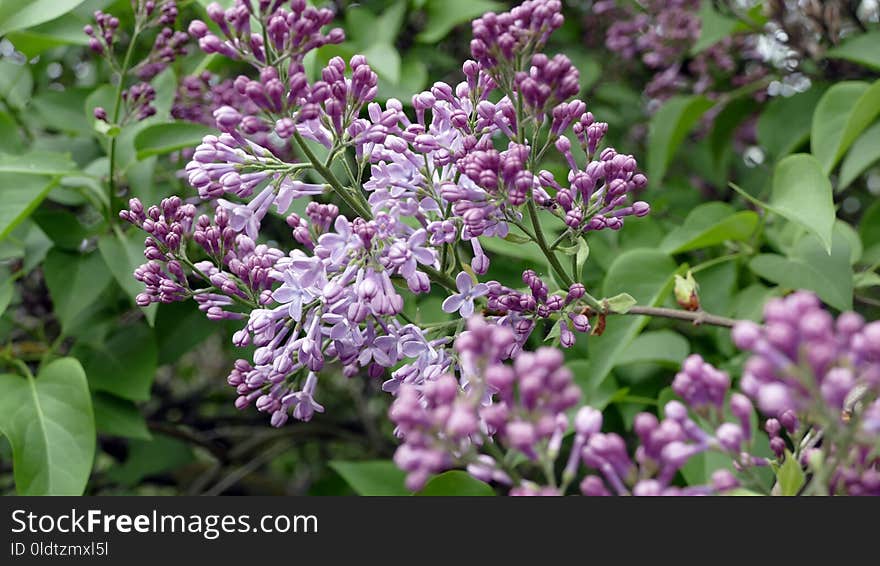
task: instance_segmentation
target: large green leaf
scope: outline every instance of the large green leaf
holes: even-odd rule
[[[459,470],[452,470],[440,474],[430,479],[422,490],[414,495],[423,496],[495,496],[494,490],[487,484],[474,478],[466,472]]]
[[[171,437],[156,435],[150,440],[133,440],[129,442],[128,456],[123,464],[110,469],[107,474],[110,479],[127,486],[135,486],[146,477],[174,470],[191,462],[194,457],[192,450],[188,444]]]
[[[720,41],[731,35],[744,25],[736,19],[725,16],[716,11],[713,6],[713,2],[707,0],[703,0],[699,13],[700,21],[700,37],[690,50],[691,55],[696,55]]]
[[[13,230],[17,226],[29,216],[57,183],[57,181],[50,177],[16,173],[0,173],[0,215],[0,240],[6,238]]]
[[[838,310],[850,310],[852,306],[853,275],[850,265],[850,247],[847,237],[839,228],[835,228],[833,236],[831,254],[827,253],[824,247],[814,235],[808,233],[798,241],[789,257],[773,254],[761,254],[752,259],[749,265],[752,271],[758,275],[787,289],[806,289],[814,291],[824,301]]]
[[[774,171],[769,208],[774,212],[800,225],[817,236],[829,253],[835,217],[832,186],[817,160],[808,154],[796,154],[787,157],[778,163]]]
[[[880,71],[880,32],[874,31],[868,33],[856,34],[851,37],[838,46],[826,52],[826,57],[834,59],[844,59],[864,66],[872,69],[876,71]]]
[[[98,432],[114,436],[147,440],[152,438],[147,426],[145,419],[134,403],[109,394],[101,393],[96,393],[93,398],[93,403],[96,427]]]
[[[758,119],[756,129],[758,142],[773,158],[779,159],[795,151],[810,138],[811,123],[806,117],[811,116],[824,91],[824,87],[817,85],[802,93],[789,97],[777,97],[769,103]]]
[[[846,188],[866,170],[880,159],[880,121],[869,128],[855,141],[842,162],[838,186],[839,190]]]
[[[80,321],[81,317],[101,295],[110,282],[112,277],[99,253],[92,253],[87,255],[73,254],[53,249],[47,256],[43,266],[44,276],[54,307],[54,312],[60,321],[64,331],[69,333]]]
[[[614,261],[609,269],[604,282],[603,291],[605,298],[624,293],[628,293],[637,300],[639,305],[654,306],[662,302],[671,288],[672,280],[677,267],[674,262],[667,254],[655,249],[636,249],[625,252]],[[608,317],[606,329],[601,336],[590,336],[589,341],[589,384],[586,390],[587,394],[599,387],[627,349],[648,321],[645,316],[613,315]]]
[[[0,37],[14,31],[31,27],[54,19],[75,8],[85,0],[3,0],[0,4]]]
[[[730,240],[737,241],[745,241],[752,235],[758,222],[758,215],[751,211],[744,211],[736,212],[729,204],[718,202],[711,202],[700,205],[690,212],[682,225],[669,233],[659,246],[662,251],[672,254],[714,246]]]
[[[210,321],[196,306],[193,301],[186,301],[159,305],[155,326],[159,349],[159,364],[165,364],[174,363],[183,355],[199,344],[208,337],[218,332],[217,324]]]
[[[150,390],[157,368],[158,350],[153,330],[143,324],[136,324],[131,326],[120,328],[106,340],[86,344],[78,343],[74,349],[73,354],[80,359],[87,373],[90,387],[94,391],[106,391],[123,398],[134,401],[142,401],[150,399]]]
[[[139,160],[156,155],[171,153],[183,149],[197,146],[201,142],[203,137],[216,131],[215,129],[199,124],[182,121],[171,121],[151,125],[137,132],[133,141],[137,156]]]
[[[34,152],[23,155],[0,154],[0,202],[4,203],[0,211],[0,240],[5,237],[39,205],[56,183],[54,177],[76,171],[76,165],[67,155],[48,152]]]
[[[58,18],[27,29],[11,33],[8,37],[15,47],[31,59],[52,48],[67,45],[86,45],[89,38],[83,32],[84,21],[71,12]]]
[[[871,84],[855,81],[839,82],[827,91],[820,100],[813,116],[811,132],[811,152],[816,157],[825,173],[829,174],[846,151],[864,129],[868,127],[880,113],[880,81]]]
[[[705,112],[713,106],[713,102],[704,96],[697,95],[693,96],[676,96],[669,99],[656,113],[652,118],[649,127],[647,169],[649,182],[659,184],[665,175],[667,169],[678,148]]]
[[[418,41],[426,43],[435,43],[442,39],[456,26],[472,20],[487,12],[499,10],[504,6],[496,2],[485,0],[426,0],[426,15],[427,23],[424,29],[417,37]]]
[[[405,475],[392,461],[386,460],[354,462],[340,461],[331,461],[329,465],[334,470],[361,496],[401,496],[410,494],[404,484]]]
[[[663,330],[645,332],[637,336],[625,350],[618,357],[617,365],[640,363],[659,363],[677,368],[690,352],[689,342],[681,335],[671,330]]]
[[[78,361],[73,358],[63,358],[46,365],[35,378],[12,375],[0,375],[0,431],[8,438],[13,450],[13,465],[17,492],[23,495],[79,495],[83,493],[91,471],[95,450],[95,431],[92,407],[85,375]]]
[[[401,61],[400,55],[397,50],[393,45],[385,43],[375,43],[363,51],[363,55],[366,57],[372,68],[378,75],[384,78],[394,85],[400,83]]]
[[[135,305],[135,299],[144,289],[143,284],[134,278],[133,271],[145,261],[143,254],[144,246],[144,235],[139,231],[133,231],[127,235],[120,232],[102,235],[99,239],[98,244],[99,250],[107,266],[120,286],[124,289],[131,299]],[[158,308],[158,304],[153,304],[143,309],[148,323],[153,326]]]
[[[20,110],[25,108],[30,101],[34,82],[31,72],[30,65],[13,63],[11,59],[0,59],[0,95],[4,100],[4,104]]]

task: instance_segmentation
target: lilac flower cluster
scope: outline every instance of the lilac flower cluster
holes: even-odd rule
[[[451,348],[448,331],[464,322],[460,319],[425,327],[414,325],[403,313],[403,289],[421,295],[442,287],[449,292],[442,309],[468,319],[484,301],[492,312],[488,323],[510,337],[503,358],[518,354],[540,321],[554,326],[563,346],[572,346],[575,332],[591,331],[582,300],[592,299],[581,284],[572,281],[556,291],[535,272],[524,272],[525,292],[480,278],[491,266],[480,239],[508,236],[513,228],[529,233],[523,217],[543,212],[558,219],[560,243],[603,228],[619,229],[627,215],[646,215],[649,206],[629,199],[647,183],[634,158],[600,146],[608,125],[595,121],[584,102],[570,99],[579,91],[577,72],[565,56],[539,53],[551,32],[562,24],[559,0],[532,0],[506,14],[486,15],[474,24],[474,58],[463,65],[464,81],[454,86],[439,82],[412,97],[410,115],[399,100],[376,103],[378,79],[363,56],[330,59],[317,80],[307,79],[302,58],[313,48],[343,40],[340,30],[324,31],[333,14],[300,2],[237,2],[227,11],[212,3],[207,12],[221,34],[215,36],[204,22],[193,21],[188,28],[203,50],[249,63],[255,72],[225,82],[202,76],[185,79],[174,115],[207,123],[207,111],[191,101],[210,100],[211,122],[221,132],[204,137],[184,169],[188,182],[215,213],[184,224],[174,210],[146,212],[136,200],[121,216],[149,232],[142,303],[194,298],[211,319],[231,318],[247,321],[234,338],[235,345],[256,347],[252,360],[239,360],[229,377],[240,409],[252,403],[279,427],[291,416],[304,421],[320,410],[315,400],[318,375],[329,363],[340,365],[345,376],[387,377],[382,388],[396,395],[412,395],[441,406],[443,392],[428,393],[442,375],[469,368]],[[295,248],[287,252],[255,244],[270,212],[286,219]],[[177,221],[181,240],[195,242],[209,259],[192,263],[178,246],[161,240]],[[557,151],[572,168],[564,184],[538,168],[546,153]],[[573,386],[561,389],[550,413],[559,414],[572,403]],[[335,198],[333,205],[312,200],[303,214],[290,213],[293,200]],[[579,141],[588,163],[582,170],[567,140],[569,134]],[[548,441],[546,418],[536,433],[541,442]],[[250,30],[254,19],[266,30],[266,39]],[[514,428],[504,438],[525,449]],[[191,272],[189,279],[176,277],[181,264]]]
[[[325,35],[321,29],[332,22],[334,14],[330,9],[318,9],[307,5],[306,0],[291,0],[289,10],[282,7],[283,1],[259,2],[256,10],[249,0],[236,0],[233,6],[225,10],[216,1],[207,6],[208,17],[220,28],[222,37],[210,32],[206,24],[198,19],[191,22],[188,29],[191,35],[198,38],[200,48],[207,53],[218,53],[232,59],[245,61],[264,69],[266,64],[272,65],[278,57],[289,58],[289,65],[295,70],[307,52],[327,44],[339,43],[344,40],[344,32],[337,27]],[[251,29],[251,16],[256,16],[267,33],[268,43],[264,43],[263,35]]]
[[[772,491],[758,469],[777,470],[790,459],[806,470],[804,484],[785,487],[805,493],[864,495],[880,495],[880,460],[875,453],[880,431],[880,322],[866,324],[858,314],[844,312],[835,320],[811,293],[799,292],[766,303],[764,326],[740,321],[732,333],[737,346],[751,353],[736,391],[729,376],[694,354],[685,360],[671,387],[680,399],[665,404],[662,420],[650,413],[639,413],[634,420],[635,451],[619,433],[602,433],[602,414],[587,405],[569,414],[580,396],[558,350],[543,348],[533,353],[521,351],[511,330],[474,316],[455,342],[450,365],[440,378],[420,384],[404,383],[389,413],[402,440],[394,459],[407,474],[408,488],[419,490],[432,475],[453,467],[464,467],[474,477],[508,491],[510,495],[564,495],[582,471],[579,490],[585,495],[712,495],[745,487],[765,493]],[[708,484],[680,486],[677,476],[689,459],[709,451],[723,455],[730,463],[712,473]],[[760,448],[753,401],[767,418],[764,424],[770,450]],[[564,464],[555,464],[570,424],[574,435]]]
[[[122,92],[125,113],[121,116],[110,116],[104,107],[96,107],[93,114],[96,119],[105,122],[117,120],[123,123],[132,118],[139,121],[154,115],[157,111],[152,104],[156,94],[149,82],[179,57],[186,54],[186,47],[189,39],[187,33],[173,30],[178,14],[177,3],[173,0],[168,0],[159,4],[152,0],[131,0],[135,18],[135,32],[129,41],[134,42],[142,31],[155,27],[162,28],[156,37],[152,48],[145,58],[130,68],[125,67],[131,62],[126,60],[117,62],[114,57],[118,42],[119,18],[99,10],[94,13],[95,25],[86,25],[83,30],[89,38],[88,45],[93,52],[106,57],[114,71],[120,75],[119,81],[125,81],[127,73],[131,73],[140,81]]]
[[[770,464],[768,460],[747,454],[753,436],[749,422],[754,409],[743,395],[734,396],[729,405],[737,421],[725,423],[719,411],[717,426],[709,433],[689,415],[687,407],[676,400],[667,404],[663,421],[646,412],[635,418],[635,431],[641,444],[631,458],[624,439],[616,434],[601,434],[602,414],[588,406],[580,407],[571,423],[567,414],[577,404],[581,394],[558,349],[542,347],[535,352],[517,352],[515,336],[509,328],[488,323],[480,317],[473,317],[454,343],[454,361],[446,373],[422,385],[403,383],[389,413],[403,441],[395,454],[395,461],[407,474],[407,487],[418,491],[432,474],[457,466],[465,467],[476,479],[505,486],[512,495],[563,495],[582,467],[594,471],[581,481],[581,491],[587,495],[691,495],[724,492],[739,486],[739,482],[729,470],[716,471],[710,485],[681,488],[671,485],[677,472],[692,457],[709,449],[727,453],[739,468]],[[570,424],[574,426],[574,438],[559,482],[553,469]],[[692,380],[715,377],[699,359],[690,360]],[[512,467],[515,453],[523,464]],[[531,479],[529,474],[544,474],[542,480]],[[722,408],[725,389],[717,406]]]
[[[420,387],[411,383],[403,384],[389,414],[403,440],[395,455],[395,461],[407,474],[407,486],[414,491],[420,489],[431,474],[450,468],[457,462],[469,465],[469,472],[482,479],[495,480],[510,485],[513,481],[502,463],[479,451],[491,445],[513,449],[535,463],[558,451],[569,422],[564,412],[576,404],[580,396],[580,389],[572,383],[572,373],[564,367],[562,353],[553,348],[543,348],[534,353],[521,353],[513,366],[503,364],[516,344],[513,333],[509,328],[488,324],[478,316],[468,320],[468,330],[459,335],[454,346],[458,379],[448,372]]]
[[[753,354],[746,363],[739,386],[769,418],[766,427],[771,437],[771,447],[779,456],[787,448],[779,432],[785,430],[794,453],[809,464],[813,452],[823,454],[821,466],[830,468],[827,489],[832,493],[867,494],[880,495],[880,462],[874,452],[880,430],[880,403],[877,399],[880,392],[880,322],[866,323],[860,315],[850,312],[842,313],[836,320],[823,308],[815,295],[805,292],[798,292],[781,299],[772,299],[764,306],[764,326],[742,321],[734,330],[733,337],[737,347]]]
[[[690,53],[701,36],[700,0],[647,1],[639,3],[637,8],[615,0],[603,0],[593,5],[594,15],[603,21],[612,22],[606,32],[606,47],[627,60],[639,59],[656,74],[644,89],[648,98],[661,100],[685,90],[701,94],[714,94],[724,86],[719,84],[719,77],[731,77],[731,86],[738,87],[758,80],[767,75],[770,69],[763,62],[757,46],[757,36],[749,34],[736,34],[725,37],[695,54]]]

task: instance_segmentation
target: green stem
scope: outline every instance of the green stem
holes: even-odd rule
[[[537,209],[533,199],[529,197],[527,206],[534,231],[534,239],[540,248],[552,267],[566,287],[570,287],[574,282],[572,278],[564,269],[553,251],[548,245],[544,235],[539,221]],[[585,293],[583,299],[587,304],[595,310],[601,312],[605,310],[601,303],[589,293]]]
[[[122,65],[119,71],[119,77],[115,97],[114,107],[112,111],[112,124],[116,125],[119,121],[119,117],[122,107],[122,95],[125,84],[125,80],[140,30],[140,26],[136,24],[129,44],[124,57]],[[110,140],[109,163],[109,177],[108,181],[109,189],[109,208],[107,212],[107,219],[109,224],[113,222],[114,210],[120,208],[116,194],[115,176],[116,174],[116,162],[117,140],[118,136],[114,136]]]
[[[446,274],[436,270],[428,265],[423,265],[419,268],[426,273],[433,280],[450,291],[458,293],[457,287],[454,280]]]
[[[372,219],[372,214],[349,194],[329,168],[325,166],[311,150],[298,132],[294,132],[294,139],[301,150],[306,156],[312,164],[313,168],[325,179],[337,195],[356,213],[365,219]]]

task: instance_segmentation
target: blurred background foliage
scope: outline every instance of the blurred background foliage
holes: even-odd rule
[[[192,302],[139,309],[133,304],[140,287],[130,274],[141,262],[142,236],[126,232],[115,217],[117,200],[135,196],[151,203],[169,195],[194,196],[181,177],[180,150],[196,145],[209,128],[173,116],[180,78],[205,72],[229,79],[248,70],[194,48],[154,79],[156,116],[109,131],[91,117],[95,106],[107,106],[115,88],[111,65],[88,50],[82,29],[97,8],[120,17],[122,30],[132,28],[130,0],[0,1],[0,350],[7,374],[39,373],[34,398],[51,407],[55,395],[70,395],[79,411],[47,415],[45,442],[27,440],[13,473],[13,448],[22,433],[12,414],[27,413],[30,392],[0,389],[0,427],[10,440],[0,440],[0,491],[5,492],[83,492],[93,494],[303,494],[403,493],[402,474],[388,461],[395,445],[380,380],[334,376],[321,383],[325,415],[273,430],[262,413],[233,408],[234,392],[224,381],[236,354],[230,342],[235,324],[209,323]],[[622,16],[614,11],[597,14],[593,1],[566,0],[566,22],[547,50],[567,54],[581,70],[582,97],[597,118],[610,123],[608,144],[636,156],[650,183],[641,199],[651,203],[652,215],[627,220],[626,230],[592,235],[582,281],[605,297],[626,291],[644,304],[675,306],[672,276],[692,270],[704,310],[726,316],[757,319],[764,300],[793,288],[810,288],[835,310],[855,307],[872,319],[877,318],[880,253],[880,125],[874,122],[880,111],[880,38],[876,2],[837,2],[837,11],[804,12],[797,2],[702,2],[699,40],[679,54],[681,81],[659,96],[647,93],[658,69],[606,49],[607,29]],[[485,0],[374,0],[332,3],[348,40],[320,50],[306,62],[312,76],[332,57],[364,53],[380,77],[379,99],[409,99],[436,81],[459,83],[461,62],[469,56],[470,19],[515,4]],[[654,409],[672,396],[668,386],[682,359],[695,352],[737,374],[739,363],[726,330],[670,321],[617,316],[600,336],[582,337],[566,355],[588,402],[606,411],[607,426],[626,432],[636,412]],[[734,71],[715,72],[710,88],[694,87],[689,65],[704,50],[739,36],[779,41],[782,32],[788,60],[744,84],[733,84]],[[548,272],[540,251],[518,242],[493,239],[487,246],[496,259],[487,277],[516,286],[525,267]],[[408,299],[407,313],[421,323],[445,320],[440,294]],[[120,194],[107,196],[109,140],[116,139]],[[699,458],[687,466],[682,481],[700,484],[718,464]],[[204,13],[206,1],[179,2],[178,28]],[[281,248],[290,247],[289,231],[279,218],[272,234]],[[84,471],[85,487],[55,475],[66,469]],[[69,392],[48,389],[52,373],[64,373]],[[149,36],[136,47],[135,60],[152,46]],[[650,8],[634,2],[616,2],[637,13]],[[815,24],[799,36],[800,19]],[[39,476],[49,462],[56,470]]]

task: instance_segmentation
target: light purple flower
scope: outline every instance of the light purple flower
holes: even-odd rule
[[[448,313],[452,313],[458,311],[463,318],[469,318],[474,312],[474,299],[488,294],[488,286],[482,282],[475,285],[473,280],[469,274],[465,272],[460,272],[456,278],[456,285],[459,292],[448,297],[444,301],[441,308]]]

